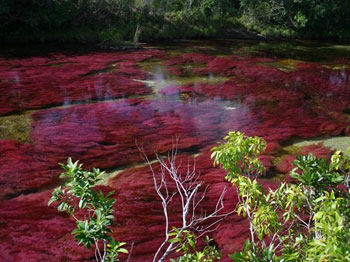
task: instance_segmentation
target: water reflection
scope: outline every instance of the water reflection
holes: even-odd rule
[[[341,88],[349,87],[349,78],[350,70],[341,69],[341,70],[334,72],[331,73],[329,77],[329,83],[332,85],[334,85]]]
[[[153,91],[153,95],[158,98],[160,98],[159,92],[165,88],[173,86],[193,85],[195,87],[200,84],[215,84],[222,83],[228,80],[229,78],[221,76],[215,75],[211,72],[207,75],[201,76],[193,74],[182,76],[176,76],[172,74],[167,70],[166,66],[163,65],[164,61],[152,61],[140,64],[141,68],[148,71],[150,73],[147,80],[138,80],[144,83],[151,87]],[[187,64],[183,66],[185,66],[187,70],[199,65],[193,64],[191,65]]]

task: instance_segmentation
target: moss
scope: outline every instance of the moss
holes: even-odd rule
[[[284,147],[280,150],[279,150],[278,154],[272,161],[272,162],[274,166],[278,166],[286,156],[291,155],[296,155],[300,154],[302,148],[303,147],[294,145],[291,145]]]
[[[301,148],[302,146],[291,145],[291,146],[284,147],[283,150],[289,153],[289,154],[293,154],[296,155],[300,153],[302,148]]]
[[[99,183],[101,185],[108,185],[108,181],[113,178],[117,176],[121,173],[127,169],[128,168],[120,168],[118,169],[117,169],[111,172],[107,172],[102,175],[101,180]]]
[[[350,64],[328,64],[323,66],[326,67],[324,68],[335,70],[339,70],[350,69]]]
[[[31,126],[32,120],[30,116],[32,112],[26,112],[26,113],[19,115],[12,115],[8,116],[0,117],[0,139],[13,139],[23,143],[27,142],[31,142],[30,140]]]
[[[301,141],[297,141],[293,143],[293,146],[301,147],[319,143],[321,142],[326,147],[328,147],[335,150],[339,150],[344,153],[346,153],[348,147],[350,147],[350,137],[348,136],[341,136],[337,137],[317,138]]]
[[[297,64],[301,62],[300,60],[288,59],[284,59],[275,62],[269,63],[262,63],[262,64],[274,67],[284,72],[289,72],[293,71],[297,69]]]
[[[280,164],[282,160],[282,158],[285,156],[283,155],[279,155],[281,156],[274,157],[272,161],[273,166],[276,166]]]
[[[192,84],[215,84],[222,83],[229,80],[229,78],[221,76],[210,74],[211,75],[200,76],[190,73],[185,76],[176,76],[170,73],[164,65],[162,60],[155,60],[151,61],[140,63],[140,67],[144,70],[149,72],[153,75],[150,79],[146,80],[137,80],[145,83],[149,86],[152,87],[155,93],[162,89],[166,87],[173,86],[180,86]],[[189,63],[183,66],[189,71],[190,71],[195,67],[203,66],[203,64]]]

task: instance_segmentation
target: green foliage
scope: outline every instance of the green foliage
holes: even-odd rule
[[[221,260],[221,254],[219,250],[215,246],[211,246],[210,243],[212,241],[207,235],[205,239],[206,245],[202,251],[198,251],[197,244],[197,239],[195,234],[187,230],[184,230],[180,232],[178,228],[173,228],[173,232],[168,235],[174,237],[168,241],[178,245],[176,252],[182,252],[183,254],[175,260],[173,259],[170,261],[175,262],[215,262]]]
[[[347,213],[349,201],[343,198],[337,197],[334,191],[329,192],[325,192],[323,196],[316,199],[316,206],[315,208],[317,211],[314,216],[314,225],[315,235],[308,244],[306,251],[306,257],[305,261],[350,261],[350,250],[348,246],[348,242],[350,238],[350,233],[348,219],[349,217]]]
[[[350,30],[348,26],[350,18],[349,0],[342,1],[338,0],[331,1],[321,0],[226,0],[178,0],[171,1],[157,0],[86,0],[82,1],[54,0],[49,1],[29,0],[1,0],[0,5],[0,35],[3,41],[26,39],[39,40],[53,40],[52,34],[58,35],[58,40],[81,40],[81,36],[76,38],[74,33],[79,30],[82,35],[87,29],[91,34],[90,39],[107,40],[121,39],[131,41],[136,37],[145,40],[206,37],[221,37],[225,33],[240,26],[266,35],[275,36],[317,38],[344,40],[350,40]]]
[[[90,249],[94,245],[96,250],[95,254],[99,255],[95,257],[97,261],[118,261],[118,253],[128,253],[122,246],[126,243],[116,241],[111,235],[112,231],[109,227],[113,224],[114,214],[113,216],[115,199],[111,198],[114,192],[112,191],[105,195],[101,190],[96,190],[95,187],[98,182],[101,181],[101,176],[105,173],[95,168],[90,171],[84,170],[77,160],[74,164],[70,157],[66,164],[60,164],[64,171],[59,178],[66,179],[65,186],[56,188],[53,192],[52,196],[47,205],[57,202],[58,204],[57,209],[71,215],[76,221],[77,227],[71,232],[77,240],[79,245],[82,244]],[[103,243],[105,252],[102,255],[99,250],[100,241]],[[78,219],[77,210],[80,218]]]
[[[333,1],[315,0],[287,0],[283,1],[269,0],[240,0],[243,14],[246,17],[243,23],[260,31],[267,30],[263,28],[278,28],[281,33],[286,29],[290,29],[301,36],[307,37],[327,38],[331,38],[339,40],[349,40],[350,37],[348,25],[350,21],[350,9],[345,7],[350,4],[348,0],[344,1],[338,0]]]
[[[112,262],[119,261],[118,258],[119,253],[122,253],[127,254],[128,252],[123,246],[126,244],[123,242],[116,241],[115,239],[111,238],[107,246],[107,253],[106,262]]]
[[[248,240],[245,243],[243,248],[241,252],[236,252],[228,257],[232,258],[235,262],[268,262],[275,261],[276,259],[275,253],[273,249],[273,245],[272,245],[268,248],[262,248],[258,246],[254,243]]]
[[[212,148],[213,154],[212,152],[211,158],[214,158],[214,164],[222,164],[223,167],[228,173],[226,178],[230,181],[238,177],[242,174],[245,174],[249,176],[253,176],[258,174],[264,172],[265,168],[258,158],[259,154],[265,151],[266,147],[266,142],[262,139],[258,137],[246,137],[243,133],[239,132],[229,132],[227,136],[223,138],[227,142],[224,144],[219,143],[217,147]]]
[[[123,39],[123,35],[120,29],[115,27],[110,27],[101,31],[99,35],[99,38],[102,43],[110,42],[115,43],[121,42]]]
[[[291,177],[296,179],[305,186],[309,186],[314,188],[318,190],[322,190],[324,188],[328,186],[333,186],[339,184],[344,180],[343,176],[331,168],[325,159],[318,159],[312,154],[305,156],[298,156],[294,163],[292,163],[296,166],[291,172]]]
[[[258,182],[257,177],[258,172],[263,169],[258,161],[258,155],[265,149],[265,143],[259,138],[250,138],[239,132],[232,132],[225,138],[226,143],[213,148],[214,164],[221,164],[228,173],[226,178],[238,188],[239,203],[236,211],[248,219],[250,226],[251,239],[247,241],[242,251],[234,253],[231,257],[236,261],[249,261],[253,262],[268,261],[291,261],[295,262],[304,261],[350,261],[350,249],[348,245],[350,238],[350,229],[349,225],[350,217],[350,195],[349,178],[350,156],[337,152],[333,155],[330,163],[323,159],[317,159],[314,155],[300,156],[294,161],[295,168],[291,172],[291,176],[299,182],[295,184],[281,183],[277,189],[268,191]]]
[[[68,36],[73,28],[78,28],[82,31],[92,31],[92,37],[104,41],[113,41],[122,39],[128,41],[139,38],[146,40],[152,40],[162,38],[182,38],[219,35],[228,25],[229,18],[234,14],[238,14],[238,5],[228,0],[207,0],[203,1],[183,0],[170,1],[156,0],[145,1],[141,0],[104,0],[98,1],[94,0],[78,1],[59,0],[51,1],[25,0],[2,0],[0,4],[0,35],[4,40],[17,39],[35,39],[52,37],[53,33],[60,34],[61,40],[65,40],[61,35],[64,31]]]

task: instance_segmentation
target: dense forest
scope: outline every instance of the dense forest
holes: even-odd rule
[[[350,39],[350,0],[344,0],[5,0],[4,0],[0,0],[0,38],[2,42],[75,41],[85,42],[98,41],[148,41],[164,39],[214,38],[234,36],[234,32],[238,30],[248,30],[265,36],[295,38],[331,40],[346,42]]]

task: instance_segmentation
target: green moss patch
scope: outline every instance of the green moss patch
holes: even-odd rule
[[[26,112],[26,113],[19,115],[15,115],[0,117],[0,139],[13,139],[23,143],[28,142],[30,142],[31,125],[32,121],[31,116],[30,118],[31,112]]]

